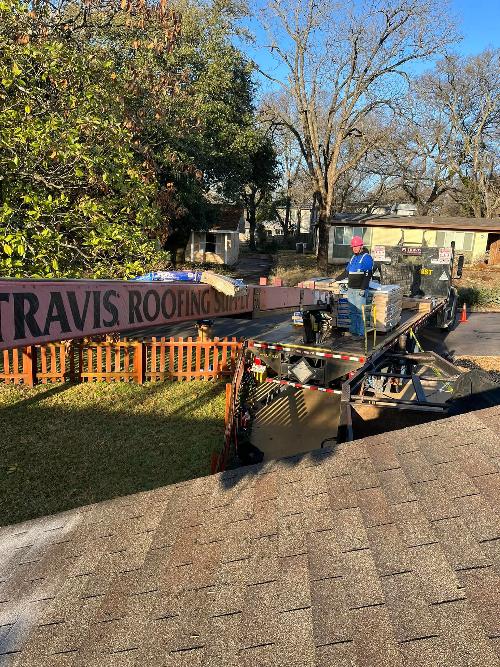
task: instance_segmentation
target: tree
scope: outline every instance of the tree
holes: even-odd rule
[[[332,0],[270,0],[267,10],[263,12],[262,21],[269,36],[269,49],[287,75],[264,74],[293,101],[292,113],[273,105],[268,114],[293,133],[303,155],[313,183],[318,204],[318,264],[323,271],[327,271],[329,224],[333,214],[337,186],[342,176],[357,165],[367,152],[377,146],[385,136],[385,127],[373,132],[373,119],[385,115],[390,118],[393,101],[402,93],[408,64],[440,52],[454,38],[446,3],[429,0],[364,0],[349,8]]]
[[[209,194],[231,188],[240,193],[248,169],[241,171],[242,137],[252,136],[255,120],[250,64],[231,42],[239,9],[231,0],[199,4],[184,0],[169,4],[123,3],[38,0],[29,8],[14,0],[5,0],[0,5],[0,171],[0,233],[5,241],[0,247],[0,272],[5,275],[76,276],[130,276],[166,263],[165,249],[181,255],[191,230],[209,227],[215,214]]]
[[[274,137],[282,167],[282,179],[281,186],[275,200],[274,215],[279,222],[283,230],[283,234],[286,239],[289,235],[291,230],[291,212],[292,204],[300,204],[297,189],[302,179],[303,171],[303,160],[302,155],[296,144],[295,140],[288,128],[279,126],[274,128]],[[280,104],[287,104],[287,100],[281,99]],[[284,209],[284,215],[280,214],[280,210]]]
[[[249,243],[250,249],[255,250],[256,246],[255,237],[257,221],[257,210],[275,186],[278,178],[278,166],[276,153],[270,138],[264,134],[257,131],[254,135],[252,142],[248,141],[246,154],[242,157],[243,165],[242,171],[245,175],[242,180],[243,184],[241,194],[245,207],[250,236]]]
[[[419,215],[426,215],[434,209],[440,199],[453,188],[456,173],[450,163],[450,156],[453,150],[453,133],[442,110],[429,102],[425,77],[412,80],[407,94],[401,101],[385,146],[381,146],[368,161],[369,170],[380,178],[379,192],[386,194],[387,189],[398,192],[400,196],[416,205]]]
[[[0,174],[0,235],[3,240],[0,250],[0,273],[9,276],[126,276],[139,272],[144,265],[155,261],[158,253],[147,235],[158,224],[159,212],[154,202],[156,190],[149,168],[139,165],[129,130],[123,125],[123,105],[121,101],[119,83],[115,80],[113,62],[95,49],[85,51],[75,48],[70,39],[46,28],[44,14],[38,15],[12,0],[7,0],[0,5]]]
[[[252,66],[232,43],[238,9],[231,1],[200,4],[182,1],[155,14],[145,5],[142,11],[128,9],[128,24],[116,26],[115,48],[122,74],[127,83],[126,109],[136,141],[154,167],[160,191],[160,205],[163,221],[157,235],[163,247],[171,251],[174,258],[183,259],[185,246],[191,230],[208,228],[215,217],[211,201],[216,194],[239,200],[251,170],[249,154],[255,149],[255,114],[253,102],[254,88],[251,78]]]
[[[446,119],[447,129],[452,135],[453,149],[445,156],[448,169],[457,175],[458,183],[454,190],[454,196],[461,205],[465,213],[477,217],[492,217],[493,213],[500,205],[499,173],[500,159],[500,49],[485,51],[477,55],[468,57],[450,56],[439,62],[435,70],[424,77],[423,81],[427,89],[427,101]]]

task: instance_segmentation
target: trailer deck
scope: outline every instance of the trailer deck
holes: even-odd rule
[[[351,360],[357,359],[363,362],[376,352],[389,346],[401,335],[420,328],[445,305],[445,300],[440,300],[433,309],[428,312],[417,312],[413,310],[403,310],[401,320],[398,326],[386,333],[377,332],[374,345],[373,332],[368,333],[368,346],[365,350],[365,342],[361,340],[355,340],[341,331],[327,345],[321,344],[305,346],[302,341],[302,330],[288,321],[276,324],[272,329],[255,340],[251,341],[248,346],[262,349],[291,351],[295,348],[297,352],[303,351],[309,354],[328,357],[329,354],[336,353],[347,357]]]

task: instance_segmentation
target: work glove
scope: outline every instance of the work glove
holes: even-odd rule
[[[366,290],[360,290],[359,292],[359,296],[364,297],[366,296]]]

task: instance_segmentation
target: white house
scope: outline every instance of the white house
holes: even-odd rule
[[[240,240],[239,235],[239,230],[243,222],[243,210],[234,206],[228,206],[219,208],[219,221],[207,231],[192,231],[186,249],[186,259],[194,263],[210,263],[232,265],[238,261]]]
[[[292,206],[290,210],[290,234],[295,235],[306,235],[313,232],[314,220],[313,205],[308,203],[304,204]],[[283,225],[277,220],[270,220],[262,223],[268,237],[283,237]],[[249,225],[245,217],[244,225],[241,229],[240,240],[244,242],[249,240]],[[286,208],[277,209],[280,218],[284,221],[286,213]]]

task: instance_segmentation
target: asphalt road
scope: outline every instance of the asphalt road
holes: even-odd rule
[[[472,313],[466,323],[458,323],[452,331],[443,331],[433,328],[427,328],[420,333],[419,339],[425,350],[432,350],[442,355],[459,356],[463,355],[480,356],[500,356],[500,313]],[[221,318],[214,321],[213,331],[215,337],[229,337],[233,336],[250,339],[259,337],[281,323],[290,321],[291,314],[282,314],[269,317],[253,319],[231,318]],[[196,337],[197,333],[194,321],[175,325],[144,329],[127,335],[130,337],[145,338],[152,336]]]
[[[446,353],[452,356],[468,355],[473,356],[500,356],[500,313],[473,313],[468,316],[468,321],[464,323],[458,322],[453,330],[444,332],[430,328],[423,331],[421,337],[425,348],[436,352],[442,355]]]

